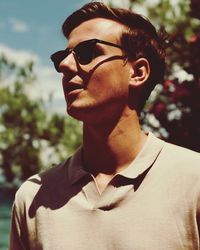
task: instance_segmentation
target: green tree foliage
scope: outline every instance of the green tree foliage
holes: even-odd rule
[[[196,13],[194,7],[200,6],[200,2],[193,5],[194,1],[189,2],[185,1],[180,1],[176,8],[173,7],[172,2],[166,0],[161,2],[154,8],[149,9],[150,16],[156,17],[157,21],[162,25],[164,24],[170,35],[171,44],[167,51],[167,68],[164,83],[160,89],[158,97],[155,103],[150,105],[146,112],[156,115],[155,116],[159,121],[161,125],[167,132],[166,139],[171,142],[200,152],[200,121],[199,117],[200,109],[200,56],[200,21],[192,13]],[[181,75],[186,74],[185,80]]]
[[[5,56],[1,56],[0,59],[0,166],[7,181],[11,182],[17,177],[18,179],[23,180],[38,172],[43,168],[46,167],[50,167],[51,163],[57,163],[66,157],[80,145],[81,141],[81,125],[68,118],[54,114],[47,114],[43,101],[39,99],[37,100],[33,100],[28,97],[26,90],[33,82],[36,78],[33,71],[33,63],[29,63],[22,67],[18,66],[14,63],[7,60]],[[47,155],[46,150],[51,148],[49,160],[46,166],[44,166],[44,156]]]
[[[145,10],[150,20],[157,26],[165,28],[169,35],[169,46],[167,50],[167,58],[166,62],[167,66],[165,76],[165,81],[158,86],[152,94],[141,117],[141,121],[144,127],[148,127],[159,136],[173,143],[198,151],[200,151],[200,121],[199,117],[200,111],[200,19],[200,0],[181,0],[177,1],[169,0],[161,0],[153,4],[148,5],[147,1],[143,0],[129,0],[129,8],[135,10],[138,6],[142,6]],[[114,4],[115,0],[110,2]]]

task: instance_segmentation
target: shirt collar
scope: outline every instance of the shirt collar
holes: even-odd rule
[[[79,147],[75,153],[71,158],[69,162],[68,170],[69,178],[70,183],[73,184],[76,182],[80,179],[89,174],[89,173],[84,170],[82,164],[82,147],[83,146]]]
[[[147,170],[154,162],[158,156],[162,149],[165,143],[164,141],[157,138],[150,132],[149,131],[147,139],[143,147],[140,152],[137,156],[129,166],[129,167],[117,174],[124,177],[133,179],[136,178]],[[71,158],[69,162],[69,165],[68,170],[70,183],[73,184],[85,176],[90,174],[83,169],[82,162],[82,147],[80,147]]]
[[[150,132],[149,131],[147,139],[143,147],[139,153],[133,161],[129,166],[129,167],[120,172],[119,175],[123,176],[127,178],[135,179],[136,178],[140,175],[144,173],[148,168],[152,166],[155,161],[160,153],[165,143],[164,141],[159,139],[156,137]]]

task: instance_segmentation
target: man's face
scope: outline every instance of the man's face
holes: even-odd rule
[[[79,64],[75,54],[73,53],[69,54],[59,65],[60,70],[63,74],[63,88],[65,97],[67,104],[67,112],[76,119],[91,123],[101,122],[110,119],[114,116],[120,116],[119,112],[122,112],[128,101],[128,83],[130,76],[130,64],[125,62],[123,58],[123,51],[119,48],[99,43],[97,43],[94,52],[94,58],[90,63],[83,65]],[[96,18],[84,22],[81,24],[70,33],[68,47],[73,49],[76,45],[83,41],[95,38],[120,45],[119,43],[122,26],[114,21],[101,18]]]

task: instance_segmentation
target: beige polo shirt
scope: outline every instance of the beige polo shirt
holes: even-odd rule
[[[43,173],[32,177],[23,184],[16,194],[13,209],[10,244],[10,249],[16,250],[20,249],[71,250],[116,250],[120,249],[133,250],[195,250],[200,249],[199,237],[200,215],[200,157],[198,153],[167,143],[155,137],[150,132],[143,148],[136,158],[128,168],[115,176],[100,196],[93,177],[83,169],[81,158],[81,147],[74,156],[62,164]]]

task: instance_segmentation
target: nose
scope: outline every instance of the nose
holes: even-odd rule
[[[67,76],[69,75],[72,76],[76,74],[77,72],[77,67],[75,59],[73,53],[71,53],[61,61],[59,65],[59,69],[61,72],[62,73]]]

